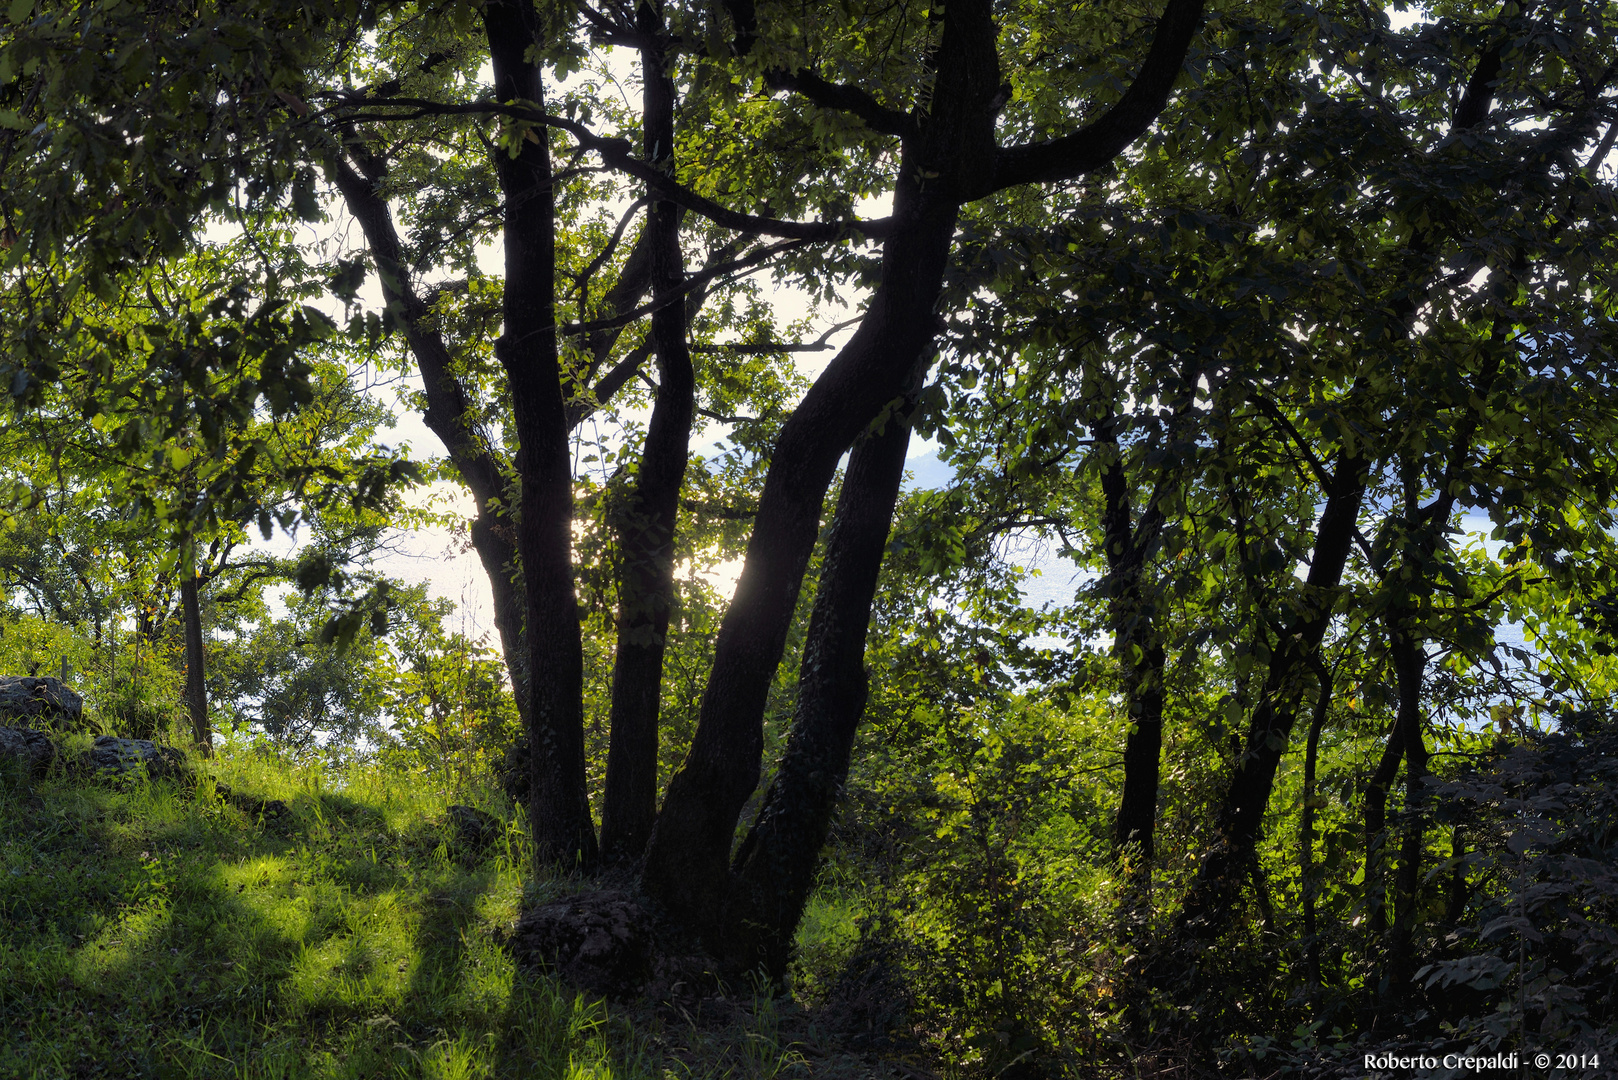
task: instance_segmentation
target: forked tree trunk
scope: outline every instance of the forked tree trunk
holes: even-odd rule
[[[763,745],[762,719],[769,688],[781,659],[797,597],[819,530],[823,500],[842,453],[885,407],[900,397],[909,372],[930,350],[936,324],[932,306],[941,285],[956,216],[954,201],[924,196],[911,182],[900,182],[895,215],[904,222],[885,246],[883,279],[854,338],[813,385],[778,437],[740,577],[718,634],[715,658],[702,700],[697,731],[685,761],[670,782],[647,855],[642,886],[678,919],[707,932],[716,928],[721,913],[738,817],[758,783]],[[911,178],[918,170],[907,165],[901,174]]]
[[[997,53],[998,29],[989,0],[960,0],[930,15],[943,26],[926,62],[933,76],[929,93],[910,115],[896,114],[859,89],[833,87],[818,76],[766,73],[902,139],[891,229],[884,244],[880,280],[859,328],[784,425],[773,452],[742,574],[722,625],[692,747],[670,784],[648,851],[642,884],[675,918],[712,934],[722,909],[738,815],[759,781],[763,711],[819,525],[824,496],[842,453],[867,426],[900,397],[912,370],[928,361],[938,324],[936,308],[961,203],[1011,186],[1072,178],[1107,164],[1147,127],[1164,106],[1202,16],[1200,0],[1170,0],[1141,72],[1117,104],[1087,127],[1053,141],[1002,149],[995,142],[996,118],[1010,91],[1002,84]],[[738,0],[728,4],[741,52],[756,41],[754,4]]]
[[[853,742],[868,697],[868,682],[864,659],[870,611],[902,477],[909,434],[908,420],[890,416],[881,432],[864,435],[854,446],[832,523],[800,669],[798,700],[791,732],[776,775],[735,860],[735,877],[721,936],[712,943],[730,963],[741,970],[761,969],[776,981],[785,973],[796,928],[813,887],[819,856],[848,773]]]

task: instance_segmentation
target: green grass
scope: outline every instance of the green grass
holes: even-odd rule
[[[218,798],[212,783],[89,783],[55,776],[0,793],[0,1077],[460,1078],[769,1077],[801,1072],[801,1055],[781,1043],[771,1008],[753,1008],[734,1031],[671,1029],[646,1010],[622,1016],[550,979],[520,976],[498,942],[526,900],[577,886],[564,881],[525,882],[521,834],[479,859],[456,854],[441,816],[448,797],[421,778],[362,768],[337,779],[315,767],[299,769],[252,752],[227,750],[203,768],[241,793],[287,800],[292,821],[263,823]]]

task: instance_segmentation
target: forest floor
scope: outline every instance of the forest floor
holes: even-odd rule
[[[479,855],[462,850],[443,814],[451,798],[424,778],[356,768],[334,789],[329,773],[227,747],[196,782],[89,782],[54,776],[0,792],[0,1077],[375,1078],[635,1078],[914,1077],[927,1075],[912,1062],[847,1049],[792,1000],[746,990],[681,1005],[614,1006],[518,969],[501,944],[521,909],[579,887],[566,879],[528,881],[516,832]],[[284,815],[244,813],[252,798],[284,800]],[[239,798],[222,799],[212,780],[225,781]]]

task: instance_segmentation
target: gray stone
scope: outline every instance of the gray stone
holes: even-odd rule
[[[81,723],[83,712],[83,698],[59,679],[51,677],[0,677],[0,720],[28,720],[37,724],[74,727]]]
[[[20,762],[25,775],[34,776],[44,774],[57,756],[56,746],[45,734],[29,729],[0,726],[0,757]]]
[[[175,748],[156,744],[150,740],[121,738],[104,735],[96,738],[93,746],[80,757],[81,765],[93,771],[113,775],[125,775],[144,769],[151,778],[175,778],[189,775],[190,768],[183,753]]]

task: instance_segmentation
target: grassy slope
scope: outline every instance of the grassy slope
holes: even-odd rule
[[[671,1030],[643,1010],[633,1023],[547,979],[519,978],[497,942],[524,900],[520,853],[507,846],[475,861],[456,857],[440,819],[446,799],[423,783],[374,771],[352,773],[335,792],[316,770],[298,771],[246,752],[226,752],[206,768],[239,791],[287,800],[294,815],[285,825],[255,821],[217,797],[211,784],[91,784],[55,777],[0,795],[0,1077],[679,1077],[697,1075],[771,1076],[803,1070],[802,1054],[782,1047],[771,1007],[755,1008],[729,1030]],[[539,894],[568,887],[563,882],[540,882]]]

